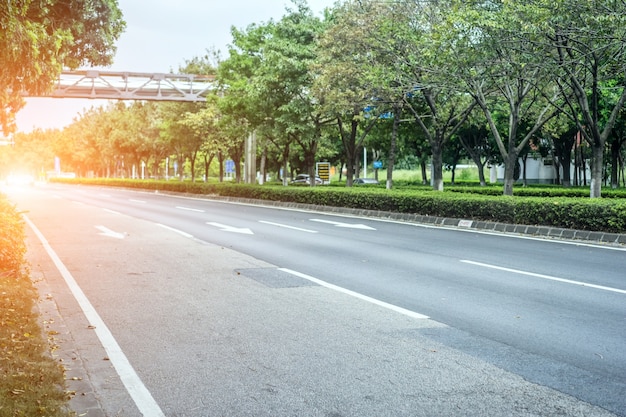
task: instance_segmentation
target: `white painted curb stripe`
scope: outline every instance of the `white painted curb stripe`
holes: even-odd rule
[[[518,270],[509,268],[503,267],[467,260],[461,260],[461,262],[478,266],[514,273],[524,275],[570,284],[598,289],[617,293],[626,294],[626,290],[623,290],[611,287],[604,286],[556,277],[535,273]]]
[[[285,268],[278,268],[279,270],[293,275],[310,281],[325,287],[351,296],[399,313],[412,318],[421,319],[429,319],[429,316],[423,315],[413,311],[378,300],[342,287],[337,286],[302,273]]]
[[[140,411],[145,416],[166,417],[135,371],[108,328],[95,309],[91,304],[69,271],[51,247],[44,236],[25,214],[24,219],[38,237],[46,251],[63,277],[70,290],[80,306],[90,325],[95,327],[95,331],[111,362],[128,392]]]

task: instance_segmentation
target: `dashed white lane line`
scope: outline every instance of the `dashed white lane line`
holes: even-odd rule
[[[89,323],[94,329],[110,360],[125,387],[141,413],[145,416],[166,417],[139,377],[110,331],[64,264],[62,262],[43,235],[27,216],[23,216],[25,221],[37,236],[48,254],[63,277],[70,290],[80,306]]]
[[[429,319],[429,316],[423,315],[413,311],[370,297],[336,285],[324,281],[308,275],[292,270],[285,268],[278,268],[279,270],[313,282],[319,285],[368,302],[393,311],[404,315],[410,317],[418,319]]]
[[[155,223],[156,225],[160,227],[174,232],[188,238],[193,238],[193,235],[190,234],[178,229],[159,223]]]
[[[487,268],[499,270],[518,274],[525,275],[548,280],[570,284],[580,286],[593,288],[617,293],[626,294],[626,290],[619,289],[611,287],[604,286],[578,281],[572,280],[541,274],[519,270],[488,264],[466,260],[461,260],[461,262]]]
[[[204,213],[206,211],[204,210],[198,209],[186,207],[181,206],[177,206],[174,208],[178,209],[188,211]]]
[[[310,233],[318,233],[318,231],[307,229],[292,226],[268,221],[264,221],[260,220],[259,223],[261,223],[275,226],[294,230]]]

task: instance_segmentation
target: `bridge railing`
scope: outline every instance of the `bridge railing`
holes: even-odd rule
[[[190,74],[177,74],[101,71],[97,70],[79,70],[77,71],[63,71],[55,84],[53,91],[40,97],[133,100],[167,101],[190,102],[202,102],[206,100],[206,96],[214,87],[214,77]]]

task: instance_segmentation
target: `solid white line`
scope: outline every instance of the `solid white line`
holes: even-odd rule
[[[189,238],[193,238],[193,235],[190,234],[182,231],[178,229],[173,228],[169,226],[158,223],[155,223],[156,225],[161,227],[179,234],[185,237]]]
[[[37,236],[48,254],[63,277],[70,290],[80,306],[89,324],[95,327],[94,330],[125,387],[141,413],[145,416],[166,417],[135,371],[108,328],[79,286],[69,271],[51,247],[43,235],[27,216],[23,216],[24,220],[31,228]]]
[[[183,210],[196,212],[200,212],[204,213],[205,211],[203,210],[191,208],[184,207],[180,206],[176,206],[177,209]]]
[[[429,316],[424,315],[387,303],[353,291],[342,287],[337,286],[305,274],[285,268],[278,268],[279,270],[293,275],[310,281],[325,287],[351,296],[385,308],[412,318],[421,319],[429,319]]]
[[[146,204],[146,201],[142,200],[133,199],[129,199],[130,202],[145,204]]]
[[[318,231],[301,228],[296,227],[283,224],[260,220],[259,222],[264,224],[273,225],[279,227],[281,227],[310,233],[318,233]]]
[[[555,281],[580,286],[593,288],[617,293],[626,294],[626,290],[623,290],[611,287],[602,286],[594,284],[578,281],[555,277],[547,275],[540,274],[529,272],[508,268],[467,260],[461,260],[461,262],[483,267],[514,273]]]

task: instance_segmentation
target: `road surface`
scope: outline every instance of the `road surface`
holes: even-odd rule
[[[44,248],[32,242],[31,257],[39,262],[33,272],[43,275],[75,346],[80,368],[86,369],[104,415],[263,415],[595,415],[626,414],[626,252],[620,248],[506,236],[392,222],[112,189],[50,185],[8,192],[49,245],[83,293],[98,318],[87,320],[62,276],[57,277]],[[121,350],[121,360],[102,349],[109,337]],[[110,332],[102,337],[94,327],[104,327]],[[124,371],[132,375],[124,384]],[[99,326],[89,323],[100,318]]]

